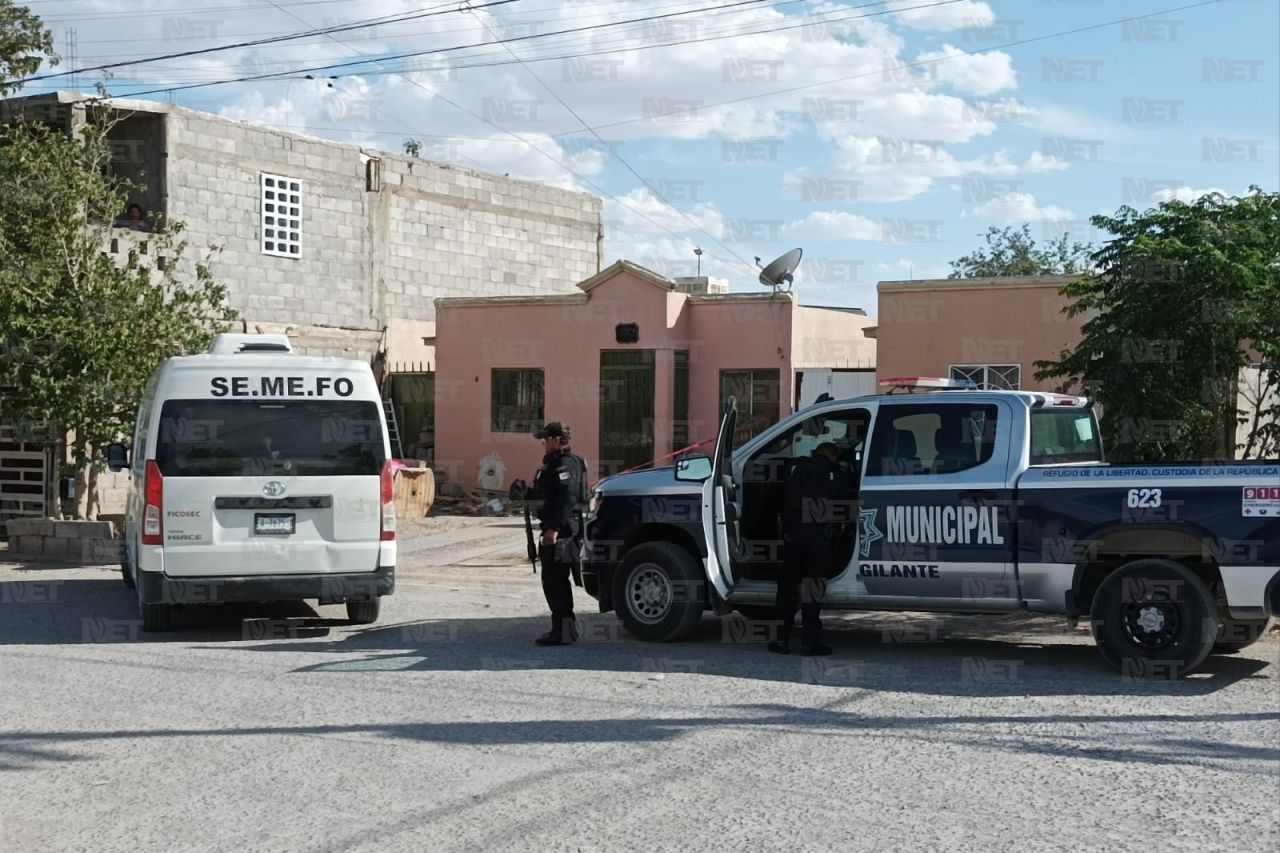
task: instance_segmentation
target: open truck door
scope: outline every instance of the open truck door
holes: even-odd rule
[[[721,602],[726,602],[734,586],[731,543],[736,543],[738,534],[738,514],[734,499],[735,488],[733,483],[731,459],[737,414],[736,398],[730,397],[726,403],[712,459],[711,475],[702,484],[702,521],[706,551],[705,571],[709,582]]]

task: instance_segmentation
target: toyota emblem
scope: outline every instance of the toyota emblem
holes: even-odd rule
[[[270,481],[263,486],[263,493],[269,497],[278,497],[284,494],[286,488],[284,484],[278,481]]]

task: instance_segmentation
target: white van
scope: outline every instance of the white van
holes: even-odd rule
[[[217,335],[207,354],[168,358],[151,379],[139,409],[131,454],[122,443],[109,447],[109,469],[132,471],[122,563],[125,584],[136,591],[143,631],[167,630],[175,604],[187,604],[318,599],[321,604],[346,603],[349,621],[367,625],[378,618],[380,597],[393,593],[396,555],[393,473],[386,421],[377,384],[368,363],[347,359],[296,355],[285,335]]]

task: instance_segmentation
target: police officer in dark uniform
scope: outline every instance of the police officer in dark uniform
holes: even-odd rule
[[[533,490],[541,532],[539,555],[542,568],[542,587],[552,618],[552,629],[534,641],[541,646],[563,645],[575,641],[578,636],[573,610],[573,600],[570,575],[577,577],[582,533],[581,526],[582,497],[585,486],[585,462],[569,450],[570,430],[560,422],[550,422],[533,434],[543,441],[544,454],[542,467],[536,475]]]
[[[845,524],[849,523],[853,505],[853,482],[838,466],[838,451],[834,444],[824,443],[816,448],[811,457],[802,457],[794,461],[784,486],[783,537],[783,568],[778,581],[776,602],[778,617],[782,623],[778,640],[767,644],[771,652],[789,654],[798,598],[802,620],[801,655],[830,655],[833,649],[821,643],[820,599],[824,580],[833,574],[836,542]]]

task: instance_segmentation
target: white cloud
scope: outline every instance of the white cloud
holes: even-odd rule
[[[1002,58],[953,58],[937,67],[932,79],[916,70],[895,82],[886,79],[886,69],[902,65],[903,40],[882,20],[852,20],[675,47],[533,63],[528,66],[608,140],[786,137],[802,126],[795,113],[810,112],[804,102],[862,102],[858,132],[894,136],[923,135],[947,141],[965,141],[994,132],[996,125],[964,115],[962,99],[938,90],[951,85],[959,92],[974,91],[982,69],[1000,65]],[[492,126],[447,104],[445,98],[520,134],[550,136],[581,131],[581,124],[519,65],[465,68],[469,61],[509,61],[508,53],[495,49],[452,52],[323,72],[342,75],[334,90],[357,90],[380,114],[358,129],[392,151],[408,136],[448,133],[459,138],[498,136]],[[322,37],[150,64],[132,82],[123,78],[131,69],[120,69],[113,91],[273,72],[451,46],[607,22],[649,11],[645,1],[566,3],[532,13],[513,7],[443,15]],[[287,118],[292,129],[345,140],[349,116],[335,120],[320,96],[333,93],[323,84],[294,77],[184,92],[180,98],[227,106],[243,119],[268,123]],[[137,0],[128,11],[154,11],[155,17],[104,17],[95,29],[93,42],[81,42],[81,65],[120,55],[146,55],[176,48],[196,49],[230,40],[231,21],[221,20],[216,36],[165,41],[164,23],[172,9],[154,0]],[[627,43],[644,44],[708,36],[724,28],[693,16],[654,24],[619,27],[591,34],[592,44],[548,38],[511,45],[522,59]],[[330,2],[323,8],[262,9],[248,25],[259,34],[281,33],[329,23],[408,11],[400,0]],[[849,6],[827,3],[803,16],[768,7],[734,9],[734,23],[744,28],[765,28],[848,14]],[[983,20],[985,4],[964,3],[969,18]],[[908,11],[903,20],[911,24],[936,19]],[[406,68],[406,75],[350,76]],[[132,41],[155,30],[154,46]],[[1009,76],[1000,70],[986,75],[990,85]],[[824,131],[819,120],[819,132],[832,139],[850,127]],[[750,99],[714,108],[705,104],[744,97]],[[75,10],[70,3],[50,13]],[[237,25],[235,36],[252,35]]]
[[[603,214],[606,224],[606,236],[613,229],[635,235],[656,235],[673,232],[690,232],[694,235],[700,235],[704,231],[723,240],[725,229],[725,218],[714,205],[707,203],[696,204],[689,211],[681,211],[657,198],[648,187],[639,187],[627,193],[605,201]],[[700,238],[705,241],[710,239],[704,235]]]
[[[877,241],[882,238],[882,226],[875,221],[859,215],[840,211],[814,211],[802,219],[789,222],[780,229],[782,236],[803,240],[860,240]]]
[[[896,12],[896,17],[904,23],[917,29],[946,31],[978,26],[988,26],[996,21],[995,13],[987,3],[971,0],[945,5],[928,4],[919,0],[887,0],[887,6]],[[932,8],[913,8],[928,5]]]
[[[1150,196],[1150,202],[1155,203],[1165,202],[1175,199],[1179,201],[1190,203],[1195,201],[1207,194],[1218,193],[1226,196],[1231,195],[1225,190],[1214,187],[1202,189],[1194,189],[1189,186],[1184,185],[1173,189],[1167,188],[1154,191]]]
[[[1068,164],[1034,153],[1020,165],[1004,149],[970,160],[958,160],[941,146],[917,139],[887,139],[847,136],[839,141],[826,173],[820,174],[806,166],[789,172],[783,178],[783,198],[821,202],[834,201],[830,194],[840,194],[839,202],[896,202],[910,200],[931,189],[936,180],[973,175],[1006,176],[1054,171],[1066,168]]]
[[[933,69],[932,74],[941,82],[949,84],[960,91],[982,96],[989,96],[1001,91],[1016,89],[1017,79],[1012,63],[1012,58],[1006,53],[995,51],[978,54],[969,54],[948,44],[940,50],[923,53],[918,57],[918,61],[942,60],[925,67]]]
[[[967,216],[983,219],[991,219],[1007,222],[1026,222],[1046,220],[1071,220],[1075,218],[1070,210],[1051,205],[1040,207],[1032,193],[1013,192],[1004,196],[984,203],[966,212]]]

